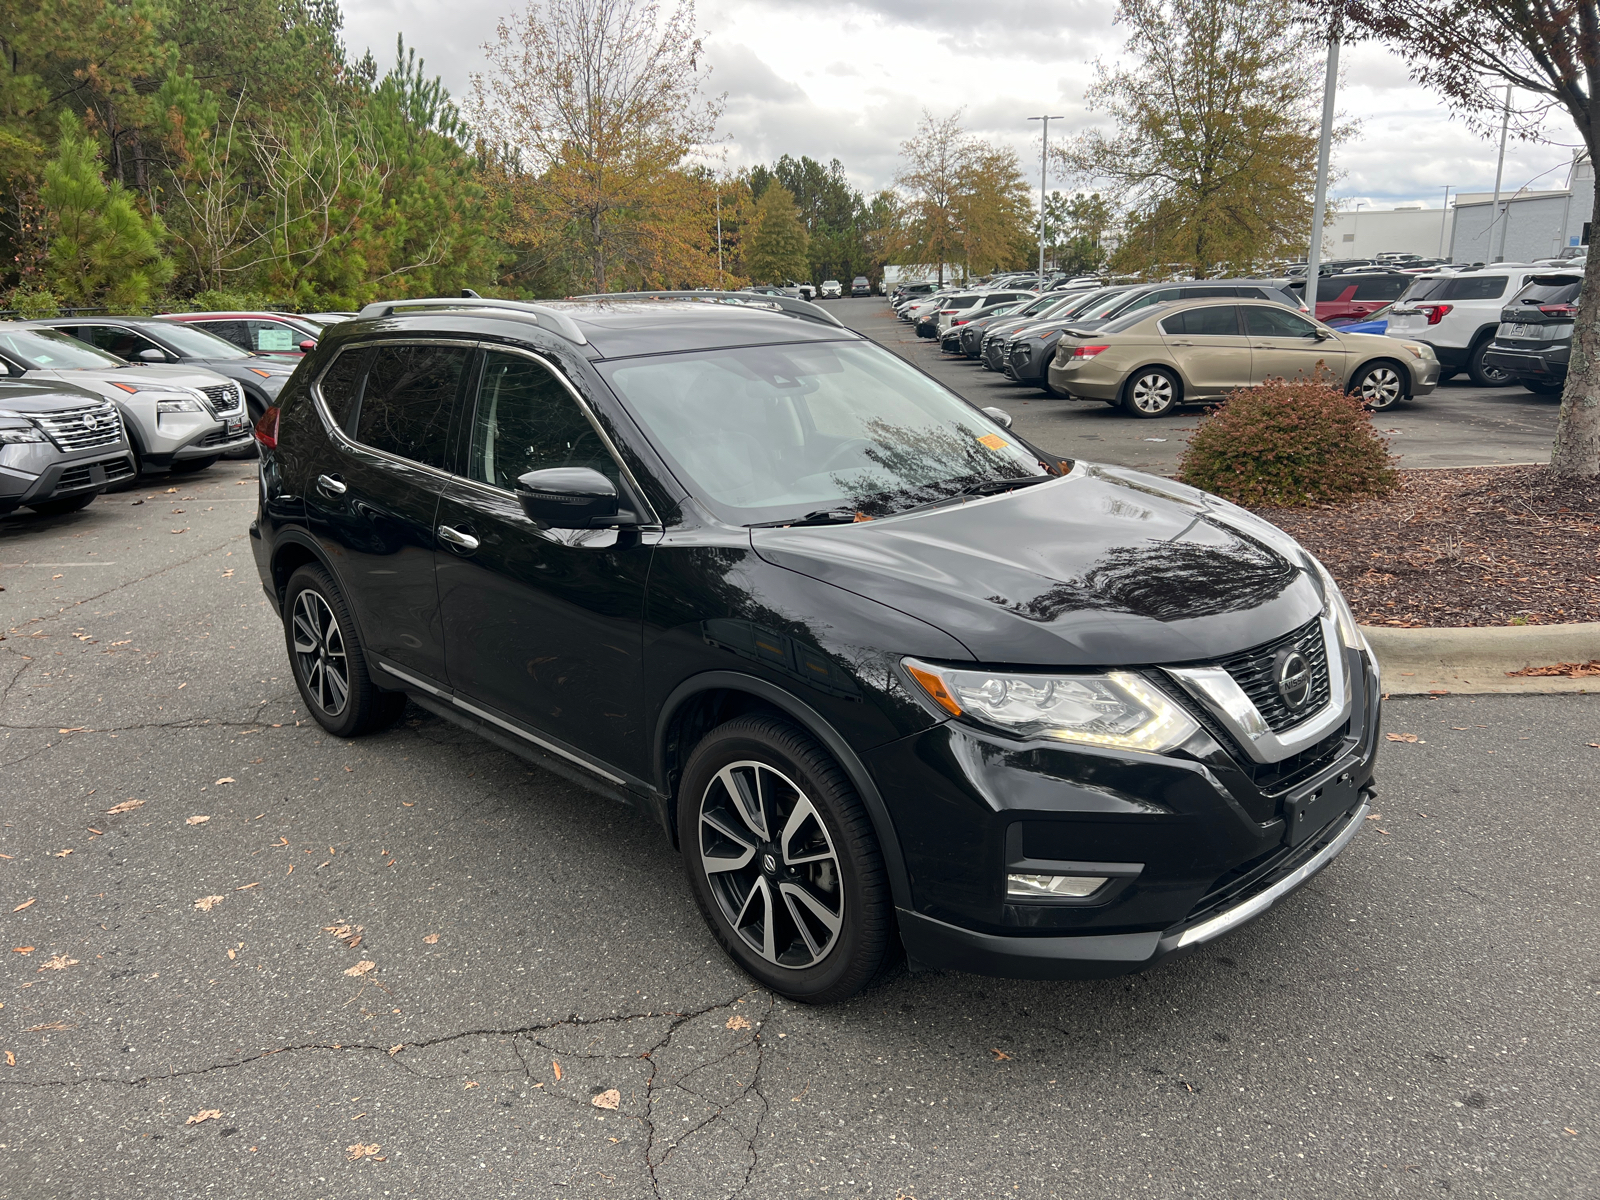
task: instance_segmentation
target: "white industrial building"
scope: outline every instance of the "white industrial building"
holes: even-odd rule
[[[1558,189],[1504,191],[1497,211],[1492,192],[1468,192],[1453,196],[1448,209],[1412,205],[1386,209],[1360,208],[1334,213],[1325,230],[1322,253],[1329,258],[1373,258],[1380,253],[1398,252],[1462,262],[1521,261],[1552,257],[1588,244],[1595,183],[1593,165],[1582,156],[1570,168],[1567,185]]]

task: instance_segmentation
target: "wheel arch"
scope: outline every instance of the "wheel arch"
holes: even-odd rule
[[[909,879],[893,821],[871,775],[855,751],[821,714],[798,698],[766,680],[732,671],[707,671],[680,683],[663,703],[654,738],[655,782],[666,802],[662,816],[669,839],[677,848],[677,787],[685,760],[703,735],[736,716],[764,712],[792,722],[816,739],[841,767],[858,793],[873,825],[887,873],[894,906],[909,909],[912,905]]]

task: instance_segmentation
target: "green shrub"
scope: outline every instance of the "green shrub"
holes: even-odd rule
[[[57,297],[47,290],[18,287],[11,292],[4,302],[4,307],[14,311],[23,319],[40,319],[53,318],[60,315],[60,306]]]
[[[1290,507],[1340,503],[1389,494],[1399,481],[1386,446],[1361,403],[1324,379],[1293,381],[1274,379],[1258,387],[1231,392],[1222,407],[1206,418],[1190,439],[1180,464],[1179,480],[1246,506]]]
[[[264,294],[247,291],[235,291],[219,289],[210,289],[196,294],[189,302],[192,311],[218,312],[249,312],[273,310],[281,306],[276,305]]]

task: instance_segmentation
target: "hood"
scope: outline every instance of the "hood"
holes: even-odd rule
[[[136,367],[59,369],[37,372],[36,375],[52,377],[79,384],[91,381],[99,383],[127,383],[131,385],[166,383],[182,388],[198,388],[211,387],[228,381],[213,371],[180,365],[142,365]]]
[[[840,526],[752,530],[752,547],[765,560],[879,601],[934,625],[961,641],[979,662],[1016,665],[1109,666],[1200,661],[1248,649],[1298,627],[1322,609],[1321,597],[1288,536],[1232,505],[1170,481],[1118,468],[1080,464],[1060,480],[902,518]]]
[[[54,381],[7,380],[0,383],[0,410],[29,415],[46,415],[64,410],[79,409],[90,403],[104,403],[103,399],[97,392]]]

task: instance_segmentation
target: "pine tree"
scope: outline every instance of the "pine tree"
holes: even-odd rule
[[[792,193],[782,186],[772,185],[763,192],[756,206],[755,228],[745,251],[745,266],[752,280],[782,285],[788,281],[809,278],[808,235],[799,218]]]
[[[98,148],[75,114],[64,110],[59,121],[60,135],[56,157],[45,164],[40,200],[47,213],[48,248],[45,265],[45,279],[52,294],[70,303],[96,303],[122,307],[145,304],[171,277],[173,268],[160,249],[165,232],[156,216],[146,220],[120,182],[104,182]]]

